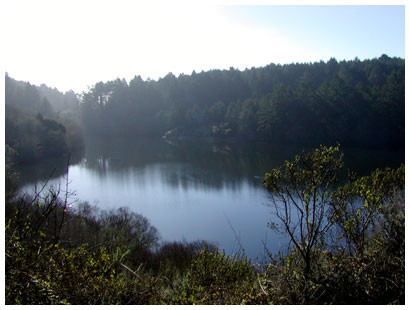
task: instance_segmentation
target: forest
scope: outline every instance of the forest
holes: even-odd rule
[[[404,163],[398,168],[377,169],[364,177],[344,169],[342,148],[346,146],[405,150],[405,60],[382,55],[375,59],[339,61],[335,59],[313,63],[271,64],[261,68],[218,70],[176,76],[171,73],[157,80],[143,80],[139,75],[128,81],[119,78],[106,82],[99,82],[81,93],[65,92],[43,85],[37,86],[5,76],[5,155],[6,159],[5,206],[5,296],[7,304],[399,304],[405,303]],[[81,202],[77,208],[71,208],[68,174],[71,154],[85,152],[89,139],[126,140],[161,137],[166,141],[237,140],[308,146],[310,151],[288,158],[256,180],[267,193],[276,221],[265,221],[270,229],[289,237],[288,252],[267,254],[267,264],[254,263],[243,253],[228,255],[209,240],[163,242],[156,227],[144,216],[125,207],[103,211],[88,202]],[[18,165],[45,162],[54,158],[64,159],[66,184],[58,188],[39,187],[30,195],[19,195]],[[245,171],[253,177],[254,171]]]
[[[100,82],[80,96],[82,120],[86,134],[109,136],[154,136],[179,137],[226,137],[250,140],[261,140],[282,143],[315,145],[319,143],[330,144],[338,142],[345,146],[404,147],[404,60],[383,55],[379,59],[343,61],[338,62],[334,59],[324,62],[306,64],[272,65],[240,71],[232,68],[228,70],[214,70],[175,77],[172,73],[157,81],[143,81],[138,75],[128,83],[119,79],[104,83]]]
[[[194,137],[260,140],[276,143],[311,145],[340,143],[344,146],[361,146],[391,148],[403,148],[405,131],[404,116],[404,100],[405,76],[404,59],[382,56],[376,59],[366,60],[337,61],[333,58],[328,61],[305,64],[271,65],[240,71],[232,68],[228,70],[214,70],[175,77],[172,72],[157,81],[149,80],[143,81],[138,75],[128,82],[123,79],[118,79],[104,83],[99,82],[79,95],[70,90],[64,94],[43,84],[39,88],[27,82],[17,81],[6,75],[5,85],[6,121],[6,158],[10,161],[31,161],[60,155],[84,148],[84,137],[163,137],[167,139]]]

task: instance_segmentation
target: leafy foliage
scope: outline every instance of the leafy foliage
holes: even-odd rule
[[[293,162],[285,161],[284,165],[265,174],[264,185],[272,195],[271,199],[275,208],[275,214],[280,224],[270,223],[270,227],[278,230],[288,235],[291,241],[303,259],[305,267],[304,276],[304,281],[308,282],[311,274],[311,265],[315,250],[325,246],[325,236],[332,224],[332,219],[327,217],[327,209],[330,202],[330,191],[337,181],[336,177],[342,167],[342,155],[337,156],[340,146],[330,147],[321,146],[310,153],[297,155]],[[310,295],[306,293],[306,299]]]
[[[256,273],[247,259],[238,255],[231,257],[215,250],[211,251],[206,246],[193,260],[190,267],[184,276],[181,287],[173,302],[179,304],[240,304],[248,302],[251,297],[256,297],[257,293],[253,286]]]
[[[333,195],[332,207],[336,224],[342,232],[343,239],[349,243],[349,250],[354,252],[361,253],[367,249],[372,238],[372,234],[376,233],[376,227],[382,222],[391,220],[392,212],[399,212],[399,210],[392,210],[390,205],[393,197],[397,199],[400,192],[404,187],[404,165],[395,170],[389,168],[382,170],[377,169],[371,175],[356,179],[353,175],[349,183],[339,188]]]
[[[272,202],[280,223],[279,228],[271,224],[271,228],[278,228],[290,237],[291,245],[290,252],[274,264],[268,266],[265,276],[270,277],[281,284],[270,291],[275,296],[287,293],[281,300],[285,303],[341,303],[375,304],[384,303],[404,304],[404,165],[397,169],[376,170],[369,176],[358,178],[351,174],[349,184],[337,187],[336,177],[342,166],[342,155],[337,155],[339,147],[327,147],[323,146],[309,153],[296,156],[294,161],[285,163],[282,167],[274,169],[265,175],[265,185],[272,194]]]

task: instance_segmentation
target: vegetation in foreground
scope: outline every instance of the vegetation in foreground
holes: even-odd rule
[[[276,214],[276,222],[269,223],[270,227],[288,235],[290,239],[288,254],[270,256],[270,262],[262,266],[253,264],[243,255],[228,256],[205,242],[169,242],[161,243],[158,232],[147,219],[124,208],[107,212],[100,211],[85,203],[73,211],[70,205],[68,189],[39,190],[33,197],[18,197],[13,191],[10,181],[6,179],[6,293],[6,304],[404,304],[404,204],[404,165],[397,169],[376,170],[371,175],[359,178],[350,173],[348,184],[338,186],[337,179],[343,163],[338,147],[322,147],[310,153],[299,155],[265,175],[265,186],[272,195],[272,207]]]

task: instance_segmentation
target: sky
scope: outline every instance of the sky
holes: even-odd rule
[[[233,5],[229,2],[208,1],[198,5],[183,1],[153,2],[141,2],[122,0],[79,1],[75,0],[67,1],[38,0],[34,1],[4,0],[2,6],[4,39],[3,62],[4,70],[10,77],[37,85],[44,84],[64,92],[71,89],[78,93],[85,91],[97,82],[123,78],[128,81],[137,75],[156,80],[171,72],[175,75],[218,69],[261,67],[271,63],[283,64],[287,63],[325,61],[333,57],[338,60],[369,59],[386,54],[392,57],[405,57],[405,5],[308,5],[285,6],[281,5]],[[404,1],[390,1],[391,4],[404,4]],[[371,4],[380,2],[359,1],[359,3]],[[282,2],[256,1],[256,3],[278,3]]]

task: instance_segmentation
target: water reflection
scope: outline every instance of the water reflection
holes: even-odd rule
[[[299,146],[291,146],[275,145],[264,143],[244,143],[229,141],[219,141],[211,143],[204,141],[197,142],[191,141],[174,141],[170,143],[160,139],[113,140],[101,139],[88,140],[85,156],[81,153],[72,154],[70,161],[71,167],[80,164],[92,173],[101,178],[106,177],[108,173],[113,177],[125,181],[131,175],[136,175],[141,185],[154,170],[160,173],[161,179],[169,185],[176,188],[181,187],[186,189],[192,186],[200,186],[214,190],[226,187],[234,190],[239,188],[243,181],[254,187],[261,187],[264,174],[272,168],[280,165],[286,160],[290,160],[304,149]],[[397,167],[404,162],[404,150],[392,150],[349,148],[343,148],[345,167],[361,175],[366,175],[376,168]],[[34,164],[21,165],[18,170],[21,176],[21,184],[24,185],[47,179],[52,174],[53,178],[61,177],[66,171],[67,158],[61,158]]]
[[[238,142],[234,143],[221,142],[213,143],[182,141],[176,141],[171,144],[161,140],[143,140],[139,139],[130,143],[129,141],[110,141],[94,140],[87,144],[86,160],[84,166],[102,177],[106,175],[108,170],[114,176],[121,176],[131,172],[137,174],[155,165],[161,165],[161,179],[170,186],[187,188],[191,186],[200,186],[211,189],[219,189],[226,187],[236,190],[245,179],[251,186],[260,187],[264,173],[270,168],[280,164],[286,159],[292,157],[301,150],[296,147],[276,147],[262,143],[250,145],[246,145]]]
[[[59,178],[65,175],[67,170],[67,162],[71,166],[79,164],[83,160],[84,156],[84,152],[76,152],[66,157],[48,159],[40,162],[32,163],[28,163],[22,164],[15,168],[18,175],[18,179],[17,181],[19,186],[22,187],[26,185],[44,181],[50,178],[53,179]]]
[[[84,166],[100,177],[106,176],[108,172],[114,177],[121,179],[130,174],[140,175],[140,182],[144,182],[145,177],[153,173],[150,168],[160,165],[159,171],[161,179],[169,185],[176,188],[181,187],[185,189],[192,186],[196,187],[200,186],[214,190],[226,187],[234,190],[239,188],[243,181],[254,187],[261,187],[264,174],[272,168],[280,165],[286,160],[290,160],[304,149],[299,146],[281,146],[264,143],[245,144],[240,142],[224,141],[209,143],[205,141],[196,142],[190,141],[175,141],[168,143],[161,139],[143,140],[139,139],[134,141],[120,141],[96,140],[88,141]],[[404,151],[399,151],[351,148],[343,148],[345,167],[361,175],[366,175],[376,168],[397,167],[404,161]]]
[[[70,174],[70,186],[80,200],[87,201],[104,209],[116,207],[127,206],[133,211],[145,216],[158,228],[164,240],[206,240],[216,242],[229,253],[237,249],[239,236],[248,256],[254,258],[264,252],[264,241],[272,252],[285,249],[287,241],[272,233],[267,227],[267,222],[272,219],[272,211],[265,191],[262,185],[264,174],[272,168],[280,165],[286,160],[290,160],[304,148],[297,146],[281,146],[262,143],[243,144],[237,141],[215,141],[211,142],[175,141],[169,144],[163,140],[120,140],[112,141],[100,139],[88,141],[85,155],[81,161],[77,158],[71,161]],[[363,176],[378,167],[398,167],[404,160],[404,151],[366,150],[344,148],[346,166]],[[44,176],[47,177],[51,168],[47,162],[44,166],[33,166],[26,170],[27,189]],[[59,169],[54,176],[62,176],[65,172],[66,159],[61,159]],[[59,183],[58,177],[49,183]]]

